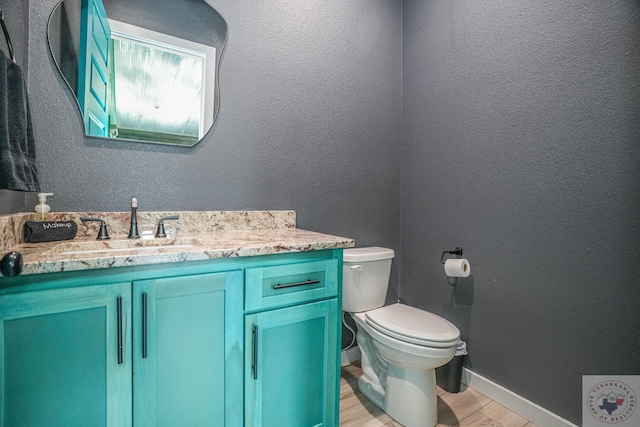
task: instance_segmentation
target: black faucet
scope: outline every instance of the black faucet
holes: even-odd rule
[[[141,238],[138,232],[137,219],[137,213],[136,215],[138,204],[136,197],[132,197],[131,204],[131,212],[130,229],[129,233],[128,238],[134,239]]]

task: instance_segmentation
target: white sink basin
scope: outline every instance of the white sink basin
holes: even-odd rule
[[[115,240],[72,242],[62,243],[49,250],[47,255],[70,255],[121,252],[147,252],[184,249],[196,246],[200,244],[196,239],[190,238],[160,238],[156,239]]]

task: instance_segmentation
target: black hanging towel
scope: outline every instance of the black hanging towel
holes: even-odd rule
[[[0,189],[27,191],[40,191],[35,160],[35,144],[27,95],[26,88],[22,71],[18,64],[6,56],[5,52],[0,52]]]

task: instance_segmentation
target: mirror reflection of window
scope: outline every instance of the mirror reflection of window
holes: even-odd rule
[[[206,88],[207,56],[215,60],[215,48],[210,47],[110,20],[113,44],[112,79],[114,106],[110,112],[110,136],[138,140],[152,140],[168,143],[180,143],[191,145],[198,141],[208,129],[206,104],[213,104],[213,88]],[[207,94],[211,98],[207,102]]]
[[[47,26],[47,38],[50,52],[58,70],[76,99],[83,122],[83,133],[90,136],[111,138],[120,132],[119,139],[151,143],[174,144],[190,147],[203,140],[205,135],[211,131],[220,107],[217,73],[221,56],[227,37],[227,24],[215,9],[205,0],[173,0],[169,1],[143,0],[61,0],[52,10]],[[109,22],[113,22],[117,32],[133,36],[135,44],[140,44],[138,39],[153,40],[151,47],[166,53],[165,46],[174,46],[167,51],[182,58],[181,62],[186,64],[185,54],[204,58],[203,78],[204,105],[202,112],[204,118],[199,126],[205,129],[198,140],[193,140],[191,126],[185,126],[187,136],[153,137],[165,131],[151,128],[149,138],[132,139],[124,137],[125,128],[119,129],[115,109],[115,95],[112,91],[115,83],[113,61],[114,51]],[[90,29],[101,29],[106,37],[106,43],[87,50],[88,40],[104,41],[105,37],[95,32],[89,35]],[[89,15],[88,4],[97,5],[101,4],[105,7],[97,21],[97,14]],[[139,136],[145,132],[131,124],[127,129],[135,129]],[[162,119],[162,124],[175,119],[175,114],[167,114],[171,120]],[[154,30],[151,36],[144,35],[146,28]],[[102,56],[104,63],[92,61]],[[187,90],[179,90],[180,97],[184,96]],[[178,57],[165,61],[177,63]],[[177,142],[167,140],[178,137]],[[168,85],[162,90],[169,91]],[[87,23],[100,23],[91,26]],[[123,27],[117,29],[119,22]],[[141,96],[133,96],[137,100]]]
[[[135,139],[159,138],[165,141],[172,136],[190,139],[195,143],[202,135],[204,94],[202,77],[204,69],[204,58],[180,52],[172,52],[145,43],[114,38],[113,82],[115,103],[111,116],[111,136]]]

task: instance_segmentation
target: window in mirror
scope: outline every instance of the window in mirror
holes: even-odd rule
[[[152,140],[165,143],[193,145],[200,139],[211,125],[212,112],[206,106],[213,106],[214,87],[207,87],[206,72],[215,72],[215,48],[144,29],[110,19],[111,37],[113,41],[112,82],[114,102],[110,117],[110,136],[138,140]]]

